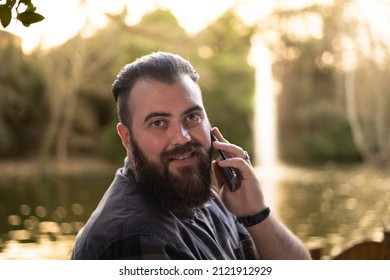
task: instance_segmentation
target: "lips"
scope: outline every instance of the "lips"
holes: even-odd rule
[[[191,158],[193,155],[193,153],[187,153],[187,154],[176,156],[170,159],[172,161],[179,160],[183,160]]]
[[[202,153],[203,152],[203,148],[200,144],[192,143],[187,143],[186,145],[180,146],[168,151],[163,152],[161,155],[161,161],[163,165],[167,165],[171,163],[175,165],[183,166],[186,165],[190,165],[194,164],[194,163]]]

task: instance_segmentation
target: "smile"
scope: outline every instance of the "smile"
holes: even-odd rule
[[[190,152],[192,153],[187,153],[179,155],[173,155],[170,160],[171,165],[177,167],[193,166],[196,161],[196,157],[194,152]]]
[[[184,160],[192,157],[192,153],[190,153],[185,155],[184,155],[173,158],[170,160]]]

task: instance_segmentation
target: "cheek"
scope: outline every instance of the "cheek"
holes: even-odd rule
[[[205,125],[201,127],[200,128],[199,132],[198,130],[195,137],[195,134],[194,137],[197,141],[199,143],[207,150],[210,149],[211,145],[210,132],[210,127],[207,125]]]
[[[164,146],[163,141],[156,139],[158,138],[150,137],[147,137],[139,139],[138,146],[139,144],[140,148],[148,159],[154,162],[159,162],[161,152],[164,150]]]

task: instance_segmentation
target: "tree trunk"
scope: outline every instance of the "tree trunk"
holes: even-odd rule
[[[72,61],[71,65],[69,66],[70,70],[68,76],[64,77],[61,90],[62,90],[65,98],[63,119],[61,128],[58,134],[56,146],[56,157],[57,161],[63,163],[67,163],[68,159],[69,151],[69,144],[72,134],[73,127],[77,105],[78,96],[78,92],[80,85],[80,78],[82,73],[82,69],[83,65],[81,55],[77,52],[71,57],[66,57]]]

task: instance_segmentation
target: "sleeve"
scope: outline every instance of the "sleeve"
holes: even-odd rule
[[[114,242],[100,255],[99,259],[111,260],[115,259],[116,260],[163,260],[194,259],[185,252],[179,249],[175,246],[160,238],[155,236],[136,235],[134,236],[130,236],[125,239],[119,240]]]

